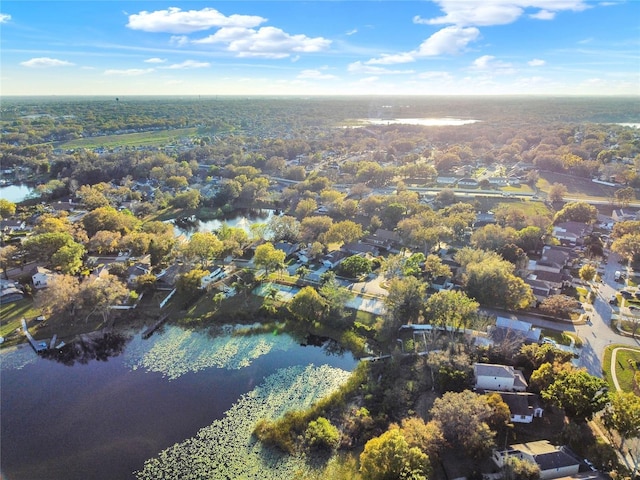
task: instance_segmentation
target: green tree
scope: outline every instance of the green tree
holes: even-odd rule
[[[310,285],[301,289],[288,304],[288,310],[297,321],[301,324],[309,326],[313,326],[322,319],[327,306],[326,300]]]
[[[624,187],[626,188],[619,189],[615,191],[614,196],[615,200],[620,206],[620,207],[624,208],[628,207],[631,202],[635,199],[635,191],[633,187]]]
[[[634,261],[640,257],[640,233],[630,233],[624,235],[617,239],[612,243],[611,250],[619,254],[630,262]]]
[[[439,256],[435,255],[428,255],[424,261],[424,271],[426,276],[429,281],[441,276],[446,277],[450,277],[452,273],[450,267],[442,262],[442,260]]]
[[[305,442],[310,448],[324,450],[334,450],[339,446],[340,440],[340,432],[330,421],[323,417],[318,417],[317,420],[310,421],[304,433]]]
[[[463,281],[468,295],[484,305],[500,306],[509,309],[525,309],[535,301],[531,288],[523,280],[512,273],[514,268],[513,264],[501,259],[494,259],[466,265]]]
[[[640,436],[640,398],[632,392],[615,392],[610,397],[610,403],[605,409],[602,416],[603,423],[607,429],[617,431],[621,439],[620,446],[622,452],[625,440]]]
[[[78,293],[78,299],[84,313],[86,314],[85,321],[88,321],[90,316],[97,313],[101,315],[104,323],[108,321],[112,310],[111,307],[118,304],[128,297],[130,292],[122,282],[116,276],[109,274],[103,274],[98,277],[91,277],[83,282]]]
[[[193,209],[197,208],[200,204],[201,200],[201,194],[199,190],[191,189],[184,192],[178,193],[171,201],[171,205],[176,208],[183,209]]]
[[[278,270],[284,267],[284,262],[286,255],[284,251],[276,249],[272,243],[268,242],[256,247],[253,259],[254,265],[258,268],[263,268],[265,271],[265,277],[267,277],[270,271]]]
[[[512,456],[506,460],[504,467],[504,476],[505,480],[539,480],[540,476],[540,468],[537,464],[524,459],[520,459]]]
[[[373,438],[366,443],[363,451],[360,456],[360,470],[365,480],[426,480],[432,472],[428,456],[416,447],[410,447],[401,432],[398,428],[392,428],[378,437]]]
[[[322,240],[324,244],[335,243],[350,243],[360,239],[363,235],[363,231],[361,225],[350,220],[346,220],[333,224],[324,235]]]
[[[581,267],[579,271],[579,275],[580,279],[586,282],[590,282],[593,281],[597,273],[597,272],[596,268],[592,265],[590,264],[586,264]]]
[[[466,390],[460,392],[448,392],[435,400],[430,412],[433,420],[439,423],[447,441],[453,446],[459,448],[477,458],[482,458],[489,452],[494,445],[494,434],[486,423],[493,413],[485,396]]]
[[[211,259],[218,257],[222,252],[223,248],[223,244],[216,235],[210,232],[195,232],[192,236],[187,244],[182,249],[183,255],[188,259],[199,260],[202,266],[205,267],[209,263]]]
[[[364,257],[358,255],[354,255],[347,258],[340,264],[338,269],[340,274],[347,277],[356,278],[366,274],[370,273],[372,269],[372,265],[370,260]]]
[[[417,323],[420,317],[426,291],[425,284],[419,280],[413,277],[395,278],[391,279],[388,285],[388,294],[384,301],[387,308],[387,320],[388,326],[392,329],[396,329],[405,323]]]
[[[202,282],[202,278],[208,274],[207,270],[197,269],[193,269],[188,272],[178,276],[176,283],[177,292],[182,295],[189,298],[194,296],[197,291],[201,289]]]
[[[452,327],[457,330],[467,328],[477,314],[479,305],[476,301],[468,297],[464,292],[447,290],[443,290],[435,293],[429,297],[424,306],[424,315],[425,321],[431,324],[443,327],[446,326]]]
[[[582,370],[571,370],[562,372],[549,387],[541,391],[542,398],[553,403],[559,407],[564,409],[568,417],[582,420],[589,419],[597,412],[603,409],[609,401],[609,397],[607,393],[607,382]]]
[[[81,245],[75,242],[71,242],[63,246],[52,255],[50,263],[53,268],[57,269],[66,274],[75,274],[79,272],[82,267],[83,263],[82,259],[85,253],[85,248]]]
[[[572,202],[567,204],[559,211],[555,214],[553,222],[555,224],[571,221],[583,223],[593,223],[597,218],[598,211],[597,211],[596,207],[585,202]]]
[[[16,204],[4,198],[0,198],[0,218],[7,218],[15,214],[16,210]]]
[[[401,432],[408,444],[410,448],[416,447],[426,454],[432,460],[438,457],[439,453],[446,445],[443,433],[440,426],[437,422],[432,421],[425,423],[423,419],[419,417],[410,417],[402,420],[400,427]]]
[[[268,228],[271,233],[272,237],[271,237],[274,242],[284,241],[293,242],[298,242],[300,235],[300,222],[294,217],[286,215],[280,216],[274,215],[269,221]]]

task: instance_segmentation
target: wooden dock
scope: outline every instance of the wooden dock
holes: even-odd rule
[[[143,339],[146,339],[150,337],[168,318],[168,314],[164,314],[152,325],[143,331],[142,336]]]
[[[22,325],[23,331],[29,342],[34,350],[39,353],[48,349],[48,345],[46,341],[36,341],[28,330],[27,326],[26,319],[22,318]]]

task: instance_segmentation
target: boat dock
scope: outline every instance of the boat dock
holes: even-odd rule
[[[31,334],[28,330],[26,320],[25,318],[22,318],[22,325],[23,331],[29,342],[37,354],[48,349],[48,342],[35,340]]]
[[[160,317],[155,323],[143,331],[142,336],[143,339],[146,339],[150,337],[168,318],[168,314],[165,314]]]

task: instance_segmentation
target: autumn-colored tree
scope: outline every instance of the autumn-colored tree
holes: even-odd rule
[[[360,456],[360,472],[365,480],[396,480],[401,479],[428,480],[431,471],[431,467],[428,456],[416,447],[410,447],[399,428],[391,428],[381,435],[370,440],[366,443],[363,451]]]

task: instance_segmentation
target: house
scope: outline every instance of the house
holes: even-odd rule
[[[476,218],[473,224],[473,228],[479,228],[486,225],[491,224],[497,224],[497,221],[493,212],[487,212],[483,213],[481,212],[476,213]]]
[[[474,363],[474,374],[476,381],[475,388],[481,390],[510,391],[525,391],[527,387],[527,383],[522,373],[511,366],[496,364]]]
[[[479,184],[479,183],[476,179],[470,178],[462,178],[457,182],[457,186],[463,188],[478,188]]]
[[[322,262],[326,267],[331,268],[335,268],[350,255],[346,252],[341,250],[336,250],[327,254],[322,258]]]
[[[206,289],[210,284],[219,280],[223,278],[227,275],[226,271],[219,267],[212,269],[207,275],[201,278],[201,289]]]
[[[60,201],[50,204],[49,207],[53,210],[58,212],[62,211],[71,212],[81,207],[81,204],[74,202],[70,199],[66,201]]]
[[[140,263],[136,263],[128,268],[127,273],[127,285],[133,285],[138,277],[142,275],[150,273],[150,269],[148,264]]]
[[[514,423],[532,423],[534,418],[538,418],[543,416],[543,409],[540,403],[539,395],[525,392],[497,392],[509,407],[510,413],[510,421]]]
[[[46,288],[48,285],[48,283],[56,274],[48,269],[37,265],[33,271],[32,276],[32,282],[35,288],[38,289]]]
[[[458,178],[456,177],[451,177],[437,176],[436,181],[437,185],[441,185],[448,186],[453,185],[457,182]]]
[[[510,330],[519,334],[523,337],[525,341],[535,342],[535,343],[539,342],[542,335],[541,329],[534,327],[531,323],[498,316],[496,320],[496,324],[495,328],[500,329]]]
[[[401,238],[398,233],[393,231],[382,229],[377,229],[375,233],[364,238],[362,242],[381,248],[389,249],[398,246],[401,242]]]
[[[346,244],[342,246],[342,250],[346,251],[352,255],[363,254],[369,254],[375,257],[379,255],[379,250],[373,245],[368,244],[360,242],[351,242],[353,243]]]
[[[511,445],[508,449],[500,451],[494,450],[492,459],[498,467],[502,468],[509,457],[514,457],[521,460],[525,460],[538,465],[540,469],[540,480],[556,479],[577,474],[581,465],[581,461],[566,447],[559,447],[551,445],[546,439],[540,441],[530,442],[521,444]]]
[[[505,177],[501,177],[495,176],[497,177],[488,177],[487,180],[488,180],[490,185],[493,186],[505,186],[509,184],[509,178]]]
[[[553,227],[552,235],[556,238],[563,244],[568,244],[574,246],[583,243],[582,239],[590,234],[593,230],[591,226],[580,222],[568,221],[570,222],[563,222]]]
[[[0,304],[4,304],[13,302],[21,300],[25,297],[22,291],[15,287],[7,287],[0,290]]]
[[[276,249],[282,251],[285,253],[285,258],[290,256],[297,252],[300,248],[299,244],[294,244],[287,242],[279,242],[274,245],[275,250]]]
[[[177,277],[181,272],[181,267],[177,264],[172,264],[172,265],[164,269],[156,275],[156,289],[161,290],[172,290],[175,286]]]
[[[18,231],[22,231],[26,229],[26,224],[23,220],[11,219],[5,219],[0,221],[0,232],[6,234],[10,234],[14,233]]]
[[[443,276],[439,276],[431,281],[430,288],[438,292],[444,290],[449,290],[453,289],[454,285],[451,281],[450,277]]]

